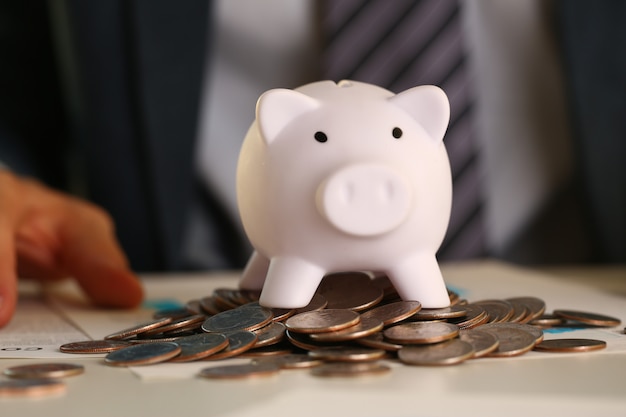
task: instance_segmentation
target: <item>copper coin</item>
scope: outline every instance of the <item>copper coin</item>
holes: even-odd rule
[[[355,325],[361,320],[359,313],[351,310],[341,309],[326,309],[317,311],[310,311],[292,316],[285,323],[287,329],[293,332],[304,333],[315,333],[335,331]]]
[[[421,308],[421,304],[417,301],[399,301],[375,307],[360,314],[362,319],[373,317],[383,322],[384,326],[399,322],[417,313]]]
[[[514,309],[512,305],[508,301],[496,299],[490,299],[486,300],[482,300],[474,302],[471,304],[480,306],[483,310],[487,312],[489,318],[488,322],[496,323],[499,322],[506,322],[512,317],[514,313]]]
[[[460,331],[459,339],[470,344],[474,349],[475,352],[472,358],[477,358],[482,357],[492,352],[497,349],[499,345],[499,341],[493,334],[477,329],[466,329]]]
[[[545,312],[546,306],[545,301],[539,298],[531,296],[523,296],[519,297],[507,298],[506,301],[517,302],[525,305],[528,309],[528,313],[521,322],[526,323],[540,316]]]
[[[287,343],[285,344],[277,344],[259,347],[255,347],[240,354],[239,357],[244,358],[249,358],[272,357],[281,356],[293,353],[293,346]]]
[[[316,293],[311,300],[307,306],[296,309],[294,313],[297,314],[309,311],[321,310],[327,307],[328,303],[325,297],[318,293]]]
[[[478,327],[478,329],[485,331],[490,329],[505,328],[510,328],[522,330],[527,332],[531,334],[535,337],[535,342],[536,344],[542,341],[544,337],[543,331],[539,328],[528,324],[520,323],[510,323],[488,323],[484,325]]]
[[[295,346],[302,349],[307,350],[312,350],[317,349],[321,347],[340,347],[344,345],[339,342],[329,343],[316,341],[311,339],[311,334],[300,333],[292,332],[286,329],[285,334],[290,343]]]
[[[61,345],[59,349],[62,353],[83,354],[107,353],[109,352],[121,349],[130,345],[130,343],[126,341],[109,339],[111,340],[91,340],[68,343]]]
[[[278,365],[282,369],[295,369],[310,368],[324,364],[323,360],[315,358],[307,354],[295,353],[291,353],[289,354],[272,357],[260,358],[254,358],[253,363],[272,363]]]
[[[271,321],[278,322],[282,322],[296,313],[296,309],[277,308],[268,307],[272,312],[273,317]],[[258,301],[254,301],[240,306],[244,308],[247,307],[251,307],[260,308],[262,307]]]
[[[508,320],[508,322],[517,323],[521,323],[526,321],[527,317],[529,317],[531,313],[530,308],[524,303],[517,299],[506,300],[513,308],[513,312],[512,316]]]
[[[63,381],[55,379],[17,379],[13,380],[0,381],[0,398],[19,397],[39,397],[64,393],[66,390],[66,385]]]
[[[575,321],[589,325],[601,327],[612,327],[620,325],[621,321],[620,319],[600,314],[581,311],[559,309],[552,311],[554,315],[565,319]]]
[[[385,340],[382,332],[378,332],[368,336],[357,339],[355,342],[360,345],[365,346],[372,348],[378,349],[382,349],[386,351],[393,352],[400,350],[403,346],[403,345],[390,342]]]
[[[285,336],[285,324],[278,322],[273,322],[268,325],[262,328],[255,331],[258,338],[253,348],[257,348],[275,344],[283,340]]]
[[[191,314],[187,307],[182,307],[180,308],[173,308],[160,310],[156,311],[153,315],[153,319],[159,319],[169,317],[174,320],[180,318],[188,316]]]
[[[489,320],[489,316],[481,306],[469,304],[462,306],[466,309],[467,313],[466,315],[458,318],[454,318],[448,319],[448,322],[456,324],[462,329],[466,329],[473,328],[485,323]]]
[[[383,327],[383,322],[375,318],[362,318],[360,322],[355,325],[338,331],[321,333],[314,333],[310,335],[311,339],[324,342],[335,342],[353,340],[361,338],[380,331]]]
[[[330,363],[326,363],[320,366],[315,367],[311,369],[311,374],[315,376],[326,377],[353,377],[371,375],[379,375],[387,373],[391,370],[388,366],[375,362],[358,362],[354,363],[346,362],[334,362]]]
[[[164,362],[176,356],[181,352],[182,348],[174,342],[160,342],[159,343],[137,344],[109,353],[105,358],[105,364],[113,366],[132,366],[147,365],[157,363]]]
[[[58,378],[73,376],[81,374],[84,372],[84,366],[76,364],[62,363],[38,363],[36,364],[24,365],[11,367],[4,370],[5,375],[12,378],[29,379],[35,379]]]
[[[331,309],[351,309],[356,311],[360,311],[373,306],[382,300],[383,292],[380,288],[372,284],[371,279],[367,274],[360,272],[347,272],[327,275],[321,282],[318,288],[317,292],[326,298],[328,303],[326,308]]]
[[[606,345],[606,342],[600,340],[577,338],[567,338],[563,339],[559,339],[545,340],[535,346],[535,350],[549,352],[582,352],[605,349]]]
[[[279,372],[280,368],[278,365],[270,363],[266,363],[262,364],[252,364],[232,365],[216,366],[202,369],[199,373],[200,377],[215,379],[234,379],[273,375]]]
[[[142,333],[142,336],[150,337],[157,334],[165,334],[169,332],[179,331],[193,330],[197,329],[206,319],[206,315],[188,315],[188,316],[172,320],[171,322],[167,324],[154,329],[152,329]]]
[[[435,309],[431,308],[427,309],[423,308],[408,319],[418,321],[421,320],[429,320],[446,319],[464,317],[467,313],[467,309],[464,307],[466,306],[458,305]]]
[[[216,296],[208,296],[200,299],[199,304],[200,308],[208,315],[214,315],[219,313],[223,311],[216,303]]]
[[[273,315],[270,309],[259,306],[255,307],[240,307],[230,310],[224,311],[206,319],[201,328],[206,332],[211,332],[224,333],[236,331],[252,331],[260,328],[268,324],[272,321]]]
[[[219,360],[233,357],[253,348],[258,338],[256,334],[250,331],[236,331],[238,332],[233,332],[226,335],[228,339],[228,346],[224,349],[206,358],[208,360]]]
[[[321,348],[309,351],[308,353],[311,357],[322,360],[336,362],[334,361],[349,362],[360,362],[377,360],[383,357],[387,352],[381,349],[376,349],[352,347],[341,347],[335,347]]]
[[[519,328],[507,327],[492,327],[484,330],[493,334],[498,339],[499,343],[499,347],[487,356],[494,357],[509,357],[521,355],[531,350],[535,345],[537,340],[536,336],[526,331]],[[479,330],[483,330],[483,326]]]
[[[566,319],[559,317],[554,316],[556,315],[550,314],[544,314],[528,322],[528,324],[535,326],[547,328],[552,327],[564,325],[566,323]]]
[[[436,343],[451,339],[459,335],[459,327],[453,324],[444,322],[409,322],[390,327],[383,332],[384,337],[389,341],[402,344],[427,344]]]
[[[116,332],[105,337],[105,339],[121,340],[129,338],[150,330],[160,327],[169,323],[174,320],[170,317],[164,317],[162,318],[153,320],[148,322],[142,323],[132,327]]]
[[[459,339],[453,339],[444,342],[426,345],[414,345],[406,346],[398,351],[398,358],[404,363],[411,365],[431,366],[452,365],[460,363],[470,358],[474,355],[474,349],[472,345]]]
[[[218,352],[222,350],[228,346],[229,342],[225,335],[218,333],[203,333],[177,339],[175,343],[181,347],[181,352],[170,360],[170,362],[187,362],[201,359]]]

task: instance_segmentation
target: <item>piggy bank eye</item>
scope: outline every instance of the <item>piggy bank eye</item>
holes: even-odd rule
[[[392,130],[392,135],[394,138],[399,139],[403,134],[402,130],[400,128],[396,127]]]
[[[314,137],[318,142],[323,143],[327,141],[328,139],[327,135],[324,132],[320,131],[319,131],[314,134]]]

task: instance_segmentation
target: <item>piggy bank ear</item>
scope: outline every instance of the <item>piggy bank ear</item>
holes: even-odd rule
[[[426,131],[434,140],[438,141],[442,140],[448,125],[450,114],[450,109],[449,102],[445,93],[438,87],[431,85],[425,85],[412,88],[398,94],[388,100],[398,106],[411,115]]]
[[[256,117],[261,134],[266,143],[271,143],[285,126],[300,115],[313,110],[319,106],[318,101],[306,95],[296,91],[288,89],[273,89],[262,94],[257,103],[256,110]]]

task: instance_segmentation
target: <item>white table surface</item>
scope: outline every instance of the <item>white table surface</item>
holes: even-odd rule
[[[626,268],[619,267],[604,269],[570,267],[540,271],[514,267],[494,262],[443,265],[445,281],[469,300],[533,295],[544,299],[549,310],[559,308],[579,309],[616,316],[622,320],[622,326],[605,331],[610,349],[590,353],[548,354],[533,352],[517,358],[483,358],[448,367],[417,367],[391,362],[392,371],[385,375],[354,378],[323,378],[310,375],[307,370],[282,371],[276,376],[242,380],[209,380],[192,376],[183,378],[143,378],[128,369],[105,366],[101,358],[87,358],[74,355],[63,361],[84,364],[84,375],[67,378],[68,391],[60,396],[36,399],[14,398],[0,399],[0,416],[7,416],[230,416],[413,416],[626,416],[626,351],[620,348],[626,338],[623,332],[626,321]],[[209,294],[215,287],[236,287],[237,273],[225,272],[212,274],[144,277],[148,299],[174,298],[183,301]],[[0,368],[36,362],[43,359],[0,359]]]

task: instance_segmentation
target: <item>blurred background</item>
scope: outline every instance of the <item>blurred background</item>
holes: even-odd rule
[[[411,0],[322,0],[108,1],[78,2],[77,0],[17,2],[0,6],[0,161],[20,174],[38,177],[51,186],[84,196],[106,207],[117,221],[119,237],[137,271],[236,268],[243,266],[249,251],[236,210],[235,169],[240,145],[253,119],[256,100],[263,91],[279,87],[291,88],[320,79],[351,79],[378,84],[397,93],[418,84],[439,84],[451,98],[452,118],[446,140],[455,179],[455,197],[451,226],[438,258],[444,261],[488,257],[529,265],[564,263],[626,263],[626,117],[626,4],[620,1],[492,0]]]

